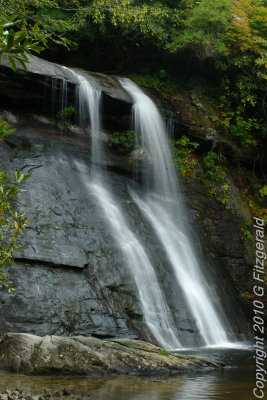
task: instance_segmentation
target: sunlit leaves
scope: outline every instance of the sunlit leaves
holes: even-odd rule
[[[116,1],[118,0],[94,0],[91,4],[81,10],[80,14],[81,14],[83,18],[91,18],[94,24],[110,24],[116,28],[119,28],[125,36],[130,33],[133,37],[138,37],[138,36],[152,39],[156,44],[161,43],[161,46],[167,43],[169,37],[173,29],[179,25],[179,14],[175,9],[171,9],[159,2],[153,2],[150,4],[144,3],[142,4],[128,0]]]
[[[9,135],[15,131],[15,129],[7,130],[7,125],[8,125],[6,121],[0,121],[0,142],[1,140],[1,139]]]
[[[15,47],[24,46],[24,53],[36,52],[39,53],[47,46],[49,40],[68,47],[72,42],[62,35],[69,30],[75,30],[75,26],[71,20],[65,21],[64,18],[53,18],[53,12],[65,15],[60,9],[58,3],[54,0],[0,0],[0,15],[1,21],[12,21],[14,16],[16,17],[10,31],[8,23],[6,34],[9,36],[10,44],[14,43]],[[16,60],[24,67],[27,62],[27,59],[23,59],[20,53]],[[14,59],[9,63],[12,63],[12,68],[15,69]],[[17,43],[14,42],[14,33],[16,37]],[[11,57],[15,58],[12,53]],[[0,37],[2,37],[1,31],[0,33]],[[52,13],[50,17],[50,12]]]
[[[4,272],[13,262],[15,254],[19,251],[19,247],[17,244],[17,238],[25,229],[27,222],[27,218],[23,212],[18,212],[12,208],[12,199],[16,198],[21,191],[18,185],[30,178],[31,174],[24,174],[19,171],[14,172],[13,180],[12,182],[4,170],[0,170],[0,287],[3,286],[7,288],[10,293],[14,290],[12,289],[13,281],[8,280],[10,275],[6,272]],[[0,138],[6,137],[8,135],[14,131],[12,130],[6,130],[7,126],[6,122],[0,120]]]
[[[27,54],[29,54],[32,52],[40,53],[44,48],[43,44],[45,45],[47,38],[51,35],[45,34],[39,30],[39,25],[36,23],[30,30],[24,25],[18,30],[17,25],[21,23],[21,19],[16,15],[11,15],[8,19],[4,18],[0,19],[0,57],[4,54],[8,55],[8,58],[10,65],[15,72],[17,68],[17,62],[25,69],[28,62]]]

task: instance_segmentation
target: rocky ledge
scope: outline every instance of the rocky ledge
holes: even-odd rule
[[[12,372],[19,372],[29,374],[54,374],[97,375],[120,374],[131,374],[150,375],[186,373],[209,368],[222,368],[222,364],[203,357],[179,355],[171,353],[161,348],[143,341],[124,339],[109,341],[100,340],[95,338],[78,336],[69,338],[56,336],[49,336],[41,337],[29,334],[19,333],[7,333],[0,342],[0,369]]]

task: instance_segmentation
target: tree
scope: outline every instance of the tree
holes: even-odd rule
[[[220,0],[216,1],[208,0],[202,0],[193,7],[188,9],[187,15],[183,22],[183,30],[175,32],[171,41],[167,46],[170,51],[176,53],[184,49],[189,49],[199,58],[203,60],[208,59],[213,60],[216,69],[220,72],[221,83],[216,90],[217,104],[221,112],[221,121],[228,133],[232,135],[238,143],[245,147],[260,147],[266,134],[266,124],[264,120],[266,105],[266,89],[267,41],[266,36],[267,10],[260,0]]]
[[[21,191],[18,186],[29,178],[31,174],[24,175],[19,171],[15,171],[13,175],[13,180],[12,182],[6,172],[0,169],[0,287],[3,286],[7,288],[9,292],[13,291],[13,282],[9,280],[8,268],[13,263],[15,253],[19,251],[19,247],[17,243],[17,238],[24,230],[27,222],[27,218],[23,212],[19,212],[12,207],[12,203]],[[18,62],[25,68],[28,61],[27,55],[32,51],[39,52],[44,48],[39,43],[45,43],[50,34],[41,33],[37,23],[29,29],[23,20],[16,15],[4,16],[2,11],[2,17],[0,21],[0,58],[5,54],[7,55],[11,66],[14,71],[17,69],[16,62]],[[14,132],[14,130],[7,130],[7,123],[4,121],[0,121],[0,140]]]

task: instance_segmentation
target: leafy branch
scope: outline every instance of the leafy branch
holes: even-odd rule
[[[31,173],[25,175],[19,171],[15,171],[13,175],[13,181],[11,182],[9,177],[4,170],[0,170],[0,287],[3,286],[7,288],[10,294],[13,290],[13,282],[9,280],[10,275],[7,271],[8,267],[13,263],[15,253],[19,252],[20,247],[17,243],[17,238],[25,229],[28,219],[23,212],[18,212],[12,208],[12,201],[17,197],[22,190],[18,186],[31,177]],[[14,130],[7,130],[7,122],[3,121],[0,121],[0,140],[14,132]]]

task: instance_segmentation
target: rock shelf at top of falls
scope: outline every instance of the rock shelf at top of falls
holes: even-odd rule
[[[66,81],[75,85],[77,84],[77,75],[73,74],[69,68],[65,68],[61,65],[42,59],[33,55],[28,55],[29,64],[27,64],[27,68],[26,72],[21,66],[22,65],[17,65],[18,70],[20,75],[35,74],[42,76],[40,80],[44,80],[44,77],[54,79],[61,79]],[[122,89],[116,78],[111,75],[101,73],[93,72],[87,72],[77,69],[77,72],[82,75],[89,76],[93,77],[96,83],[99,87],[104,92],[108,95],[116,99],[126,102],[131,103],[131,100],[127,92]],[[0,62],[0,66],[5,68],[11,72],[12,71],[7,57],[4,55]]]
[[[47,336],[43,337],[27,334],[7,333],[0,343],[0,368],[4,370],[29,374],[51,374],[98,375],[121,374],[155,375],[164,374],[177,374],[212,368],[221,368],[223,364],[203,357],[179,355],[170,353],[155,345],[138,340],[123,339],[111,341],[100,340],[95,338],[79,336],[69,338],[56,336]]]

